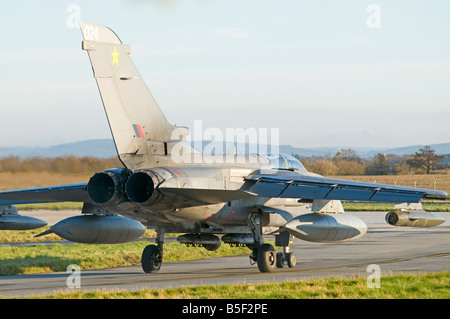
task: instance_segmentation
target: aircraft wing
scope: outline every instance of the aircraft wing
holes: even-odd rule
[[[37,203],[70,201],[73,202],[91,202],[87,193],[86,190],[87,183],[80,183],[76,184],[61,185],[45,187],[26,189],[6,191],[0,192],[0,205],[3,206],[17,204]]]
[[[412,203],[418,202],[422,199],[434,199],[443,200],[447,199],[447,193],[442,191],[363,182],[306,175],[292,174],[288,175],[250,175],[245,180],[250,183],[250,187],[245,191],[234,191],[198,190],[163,188],[161,189],[166,195],[179,196],[205,204],[215,203],[255,196],[287,198],[299,198],[307,200],[321,199],[370,201],[399,203],[404,202]],[[75,202],[91,202],[86,189],[87,183],[72,184],[7,191],[0,192],[0,206],[31,203],[60,202],[68,201]]]
[[[92,202],[90,199],[86,190],[87,183],[81,183],[77,184],[73,184],[15,190],[0,192],[0,206],[4,206],[17,204],[38,203],[71,201],[69,202]],[[229,201],[252,197],[257,195],[243,190],[232,190],[200,189],[178,188],[162,187],[160,189],[164,195],[181,202],[185,202],[184,206],[193,206],[213,204]]]
[[[294,174],[287,175],[250,175],[246,179],[251,185],[248,191],[266,197],[295,198],[300,198],[308,200],[320,199],[339,200],[351,200],[366,201],[389,202],[397,203],[406,202],[411,203],[418,202],[422,199],[434,199],[445,200],[447,197],[447,193],[442,191],[398,186],[354,181],[306,175]]]

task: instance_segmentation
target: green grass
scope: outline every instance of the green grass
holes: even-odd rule
[[[122,244],[99,245],[91,244],[79,244],[65,245],[61,244],[45,245],[19,246],[6,246],[0,247],[0,275],[7,275],[40,273],[61,271],[65,271],[70,264],[77,264],[82,270],[91,269],[107,268],[125,266],[140,264],[141,255],[144,248],[150,243],[146,241],[135,242]],[[218,250],[211,252],[201,247],[187,247],[176,242],[171,242],[164,245],[164,262],[180,261],[246,254],[250,253],[249,248],[233,248],[228,245],[223,244]]]
[[[444,272],[415,275],[405,275],[407,274],[381,277],[381,288],[368,288],[366,278],[350,279],[339,279],[335,278],[277,283],[269,283],[234,285],[204,286],[161,289],[150,289],[131,291],[120,290],[116,291],[104,291],[65,293],[57,293],[52,295],[40,296],[31,298],[42,298],[105,299],[170,299],[174,298],[199,299],[300,299],[450,299],[450,272]]]
[[[84,203],[76,202],[57,202],[53,203],[45,203],[25,204],[21,204],[15,205],[18,209],[19,211],[40,210],[52,210],[56,211],[63,210],[79,210],[81,211],[83,204]]]
[[[12,243],[29,242],[52,241],[58,241],[62,240],[60,237],[54,234],[49,235],[35,238],[34,236],[47,230],[51,227],[49,226],[45,226],[40,228],[31,230],[0,230],[0,243]]]

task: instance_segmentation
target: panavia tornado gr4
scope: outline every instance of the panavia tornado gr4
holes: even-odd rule
[[[344,242],[362,237],[367,231],[366,223],[356,217],[345,213],[340,200],[370,201],[399,203],[395,210],[386,214],[386,221],[392,225],[426,227],[439,225],[444,221],[441,217],[423,210],[420,201],[424,199],[446,199],[447,193],[440,191],[327,178],[308,172],[300,162],[292,156],[277,153],[240,155],[205,155],[195,150],[186,140],[189,130],[169,123],[159,108],[130,57],[131,47],[122,43],[113,31],[103,26],[80,22],[83,36],[82,49],[88,53],[118,154],[123,166],[96,173],[85,183],[0,192],[0,229],[20,229],[42,227],[42,221],[18,214],[13,204],[68,201],[84,203],[81,215],[62,220],[40,235],[54,233],[70,241],[85,243],[121,243],[135,240],[143,234],[146,226],[157,231],[156,245],[147,245],[142,254],[143,272],[150,273],[160,270],[164,252],[164,237],[166,233],[182,233],[177,240],[189,246],[201,246],[211,251],[219,248],[222,243],[251,248],[250,260],[263,272],[269,272],[284,266],[295,267],[297,257],[289,250],[293,237],[312,242]],[[277,253],[271,244],[265,243],[264,235],[275,235],[275,245],[284,249]]]

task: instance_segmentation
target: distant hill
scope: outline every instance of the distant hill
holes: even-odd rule
[[[445,156],[444,154],[444,158],[439,162],[442,164],[446,165],[450,165],[450,154],[446,154]]]
[[[301,148],[293,147],[289,145],[280,145],[280,151],[290,154],[298,155],[303,156],[323,156],[329,153],[332,157],[339,151],[344,148],[345,149],[351,148],[362,158],[369,158],[374,157],[377,153],[386,154],[402,155],[409,154],[413,154],[426,145],[415,145],[403,147],[393,148],[385,148],[353,147],[334,147],[312,148]],[[435,151],[437,155],[441,155],[450,154],[450,143],[445,143],[441,144],[434,144],[428,145]]]
[[[71,143],[66,143],[48,147],[0,147],[0,157],[17,156],[22,158],[39,157],[53,158],[72,155],[80,157],[88,156],[90,157],[107,158],[116,156],[116,150],[112,139],[98,139],[96,140],[89,140]]]
[[[0,147],[0,157],[17,156],[22,158],[37,157],[46,157],[50,158],[73,155],[80,157],[86,156],[102,158],[116,157],[116,151],[114,143],[112,139],[97,139],[95,140],[89,140],[71,143],[66,143],[48,147]],[[304,148],[296,147],[289,145],[280,145],[279,151],[284,153],[309,157],[314,156],[320,157],[328,154],[333,157],[337,152],[343,148],[350,148],[348,147],[330,147]],[[407,154],[412,154],[426,145],[414,145],[410,146],[395,148],[390,148],[350,147],[363,158],[370,158],[374,156],[378,153],[402,155]],[[429,146],[439,155],[445,155],[450,153],[450,143],[434,144]],[[230,152],[230,150],[226,150],[222,143],[219,143],[220,147],[216,147],[217,153]],[[248,147],[237,147],[238,150],[254,150]],[[450,155],[444,160],[450,161]],[[203,142],[203,145],[209,144],[211,142]]]

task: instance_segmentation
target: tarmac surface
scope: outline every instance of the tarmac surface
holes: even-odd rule
[[[356,241],[338,244],[311,243],[295,239],[291,249],[297,255],[297,264],[295,268],[278,269],[272,273],[260,273],[255,265],[250,265],[249,255],[180,262],[164,262],[160,271],[154,274],[144,274],[140,266],[133,266],[95,270],[82,270],[78,279],[72,273],[64,272],[29,275],[0,276],[0,296],[21,296],[51,294],[57,291],[96,290],[129,290],[186,286],[234,284],[288,281],[332,277],[352,278],[359,277],[368,278],[374,271],[368,266],[374,264],[379,267],[382,276],[400,273],[413,273],[436,272],[450,270],[450,213],[437,213],[448,221],[436,228],[406,228],[389,226],[384,220],[385,212],[350,212],[368,224],[368,232],[364,237]],[[57,220],[65,218],[71,213],[58,213]],[[81,288],[69,288],[67,287],[78,283]]]

